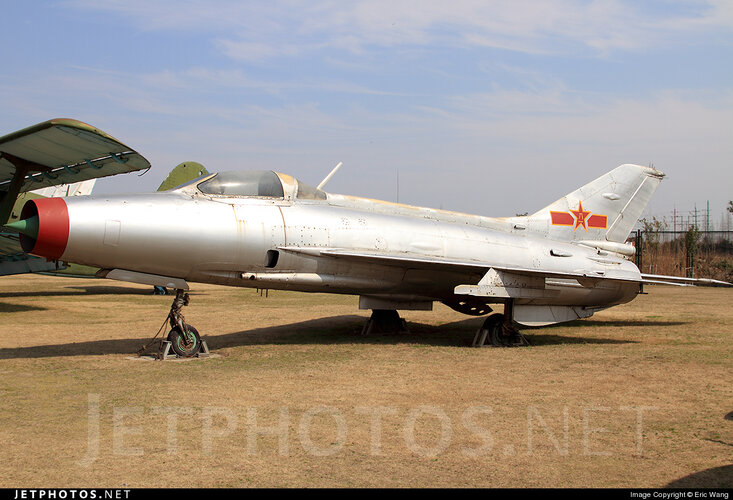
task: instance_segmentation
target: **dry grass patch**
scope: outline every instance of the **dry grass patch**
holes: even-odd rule
[[[358,310],[355,297],[271,292],[268,299],[252,291],[197,284],[185,317],[198,328],[220,358],[180,363],[135,361],[128,358],[159,329],[173,297],[152,296],[148,287],[85,279],[20,276],[1,278],[0,315],[4,329],[0,342],[0,459],[6,468],[0,486],[176,486],[307,486],[588,487],[733,486],[733,420],[724,418],[733,411],[732,290],[652,287],[634,301],[575,323],[526,331],[534,346],[514,349],[469,348],[480,318],[468,318],[438,304],[434,312],[406,312],[410,335],[360,337],[366,312]]]

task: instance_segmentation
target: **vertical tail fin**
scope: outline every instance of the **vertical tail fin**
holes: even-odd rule
[[[166,179],[162,182],[157,191],[164,191],[172,189],[209,173],[203,165],[197,162],[188,161],[180,164],[170,171]]]
[[[565,196],[527,218],[528,230],[545,234],[552,239],[569,241],[596,240],[624,243],[663,177],[663,173],[653,168],[629,164],[624,164]]]

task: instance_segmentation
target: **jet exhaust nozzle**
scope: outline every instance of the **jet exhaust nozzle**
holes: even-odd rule
[[[65,251],[69,234],[69,219],[67,206],[63,198],[47,198],[43,199],[29,200],[22,209],[20,220],[6,225],[20,232],[20,239],[21,247],[25,252],[52,260],[58,260]]]

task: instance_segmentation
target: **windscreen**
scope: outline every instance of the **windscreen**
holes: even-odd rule
[[[297,198],[302,199],[314,199],[323,200],[327,199],[326,193],[314,187],[302,182],[303,181],[297,181],[298,185]]]
[[[214,195],[235,196],[247,196],[280,198],[284,197],[283,187],[279,178],[273,171],[238,171],[236,172],[222,172],[217,174],[213,177],[199,184],[198,188],[202,193]]]

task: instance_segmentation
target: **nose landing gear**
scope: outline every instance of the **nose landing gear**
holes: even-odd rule
[[[182,330],[177,326],[169,332],[167,339],[171,344],[171,348],[179,357],[192,357],[200,352],[202,343],[200,336],[197,330],[192,326],[184,323],[183,326],[184,330]]]
[[[176,354],[181,357],[192,357],[199,353],[202,346],[202,342],[198,331],[191,325],[185,323],[183,314],[181,312],[182,307],[188,305],[190,301],[190,296],[181,289],[177,289],[175,298],[172,303],[168,318],[171,329],[168,335],[167,340],[171,343],[171,347]]]

